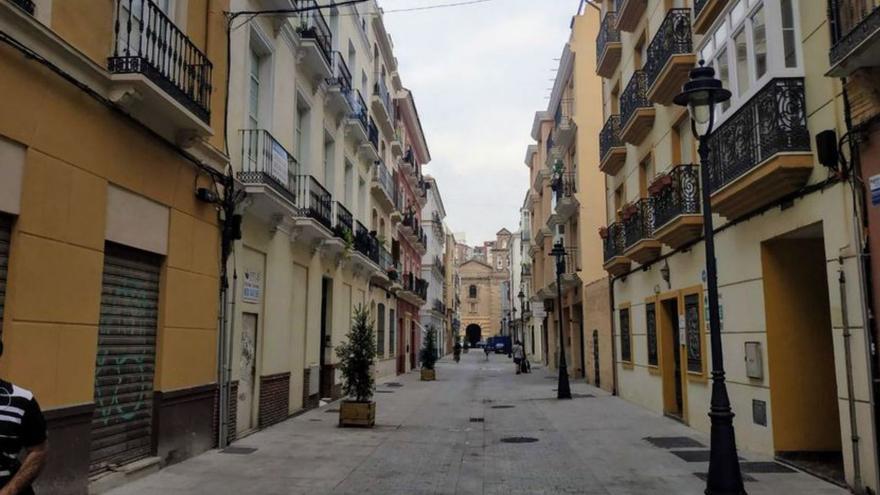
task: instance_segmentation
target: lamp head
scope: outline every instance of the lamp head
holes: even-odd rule
[[[705,66],[705,61],[699,60],[699,66],[690,70],[690,78],[684,85],[681,93],[675,96],[673,100],[675,104],[687,107],[694,124],[695,133],[700,137],[709,133],[711,129],[714,105],[730,100],[731,92],[723,87],[721,81],[715,77],[714,68]]]

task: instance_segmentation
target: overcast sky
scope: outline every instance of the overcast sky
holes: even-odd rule
[[[384,11],[386,26],[393,39],[403,84],[413,92],[433,160],[423,171],[437,179],[447,213],[447,222],[452,231],[465,233],[468,244],[475,245],[494,238],[494,234],[503,227],[517,231],[519,210],[528,186],[528,170],[524,163],[525,149],[531,142],[530,131],[535,111],[546,109],[549,91],[563,46],[568,39],[571,16],[576,13],[579,0],[491,0],[477,4],[410,12],[390,12],[394,10],[431,5],[458,3],[465,0],[378,0]]]

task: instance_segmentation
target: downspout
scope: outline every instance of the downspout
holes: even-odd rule
[[[852,367],[851,334],[848,317],[848,311],[846,289],[846,279],[843,265],[844,261],[842,256],[839,260],[839,286],[841,303],[846,379],[849,411],[854,475],[852,490],[857,494],[863,494],[864,490],[862,485],[858,425],[856,419],[856,410]]]
[[[610,317],[612,360],[612,395],[618,395],[618,374],[616,356],[616,343],[614,327],[615,300],[614,295],[614,284],[617,280],[617,277],[611,277],[609,287]]]

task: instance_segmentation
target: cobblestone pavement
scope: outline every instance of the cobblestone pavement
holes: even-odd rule
[[[248,455],[211,451],[110,492],[114,495],[263,494],[537,494],[702,494],[705,484],[694,474],[707,472],[707,461],[688,462],[679,456],[702,458],[706,447],[662,448],[645,441],[645,437],[686,437],[707,446],[708,438],[682,425],[581,383],[572,383],[575,400],[557,402],[548,370],[534,366],[532,374],[516,376],[508,357],[494,354],[487,363],[482,353],[468,353],[458,365],[445,359],[437,365],[437,382],[419,382],[417,372],[401,376],[379,385],[377,426],[373,429],[339,429],[333,403],[237,441],[234,446],[258,449]],[[751,494],[843,494],[849,492],[806,474],[794,471],[786,473],[751,473],[745,489]],[[505,443],[511,437],[528,437],[537,441],[529,443]],[[742,451],[743,461],[770,461]],[[781,468],[775,464],[756,464],[751,471],[769,468]]]

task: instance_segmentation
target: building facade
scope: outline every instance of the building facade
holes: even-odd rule
[[[229,2],[145,3],[144,10],[175,43],[164,61],[154,57],[156,40],[147,37],[142,17],[133,17],[130,0],[99,2],[0,2],[0,29],[10,41],[0,46],[0,81],[5,109],[0,114],[0,324],[5,350],[0,366],[4,378],[33,391],[45,412],[54,447],[36,488],[40,493],[85,494],[91,477],[99,482],[117,476],[109,468],[137,460],[148,466],[172,464],[213,447],[212,419],[215,404],[218,296],[220,292],[220,230],[216,206],[197,197],[198,188],[220,195],[228,158],[224,150],[225,11]]]
[[[545,362],[551,367],[559,366],[559,316],[561,307],[566,362],[570,375],[611,391],[614,385],[607,275],[602,266],[602,243],[594,236],[605,220],[605,179],[598,167],[598,144],[594,137],[601,127],[601,119],[593,109],[593,102],[601,100],[601,81],[595,74],[595,38],[599,25],[598,11],[582,5],[582,9],[572,20],[570,38],[563,51],[547,110],[536,113],[531,135],[537,144],[527,148],[526,163],[530,168],[530,189],[525,207],[530,218],[531,241],[528,252],[532,259],[532,291],[530,300],[543,317],[538,319]],[[552,254],[553,246],[560,242],[565,250],[563,271],[559,278],[562,290],[556,285],[556,260]]]
[[[847,132],[845,109],[840,83],[824,76],[830,69],[827,57],[832,37],[825,10],[803,0],[678,1],[602,1],[602,23],[597,39],[597,73],[602,76],[605,125],[596,136],[607,181],[608,227],[603,229],[605,267],[611,275],[619,395],[708,433],[711,384],[700,188],[709,187],[713,209],[724,359],[738,445],[812,469],[800,461],[808,456],[821,461],[824,474],[851,485],[858,475],[862,484],[877,491],[876,453],[870,344],[861,289],[864,282],[859,264],[859,227],[854,228],[852,192],[837,171],[837,161],[825,159],[827,130],[833,143]],[[671,103],[699,59],[707,62],[733,97],[716,107],[708,163],[700,163],[687,112]],[[700,167],[709,167],[709,183],[700,183]]]
[[[446,235],[444,220],[446,214],[436,181],[433,177],[425,176],[424,180],[427,191],[427,201],[422,210],[422,226],[427,238],[427,249],[422,258],[422,277],[428,284],[427,303],[422,307],[421,316],[421,324],[426,331],[429,327],[435,330],[437,338],[437,356],[443,356],[448,351],[445,344],[451,334],[449,323],[447,319],[446,284],[446,276],[447,266],[445,262],[446,244]]]
[[[452,352],[456,343],[461,343],[461,302],[460,293],[461,281],[457,253],[459,245],[454,234],[446,227],[446,238],[444,258],[444,264],[446,268],[444,290],[444,299],[446,307],[447,326],[450,330],[447,337],[445,353]]]

